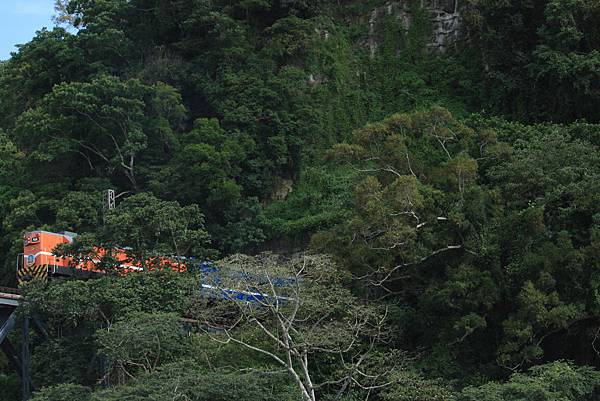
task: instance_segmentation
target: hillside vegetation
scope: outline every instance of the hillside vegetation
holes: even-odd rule
[[[145,268],[143,273],[119,276],[110,260],[102,261],[107,274],[98,279],[32,283],[23,290],[30,310],[47,323],[50,339],[33,336],[32,363],[35,401],[181,400],[430,401],[594,401],[600,394],[600,2],[584,0],[387,1],[372,0],[58,0],[56,28],[41,30],[0,67],[0,286],[16,286],[15,264],[23,232],[36,229],[79,232],[76,243],[57,251],[88,258],[94,246],[127,247],[129,256]],[[194,269],[182,274],[153,269],[145,262],[163,254],[213,260],[225,273],[214,285],[270,294],[258,303],[222,299],[199,292],[201,275]],[[0,354],[0,400],[18,400],[20,381]],[[105,211],[103,193],[111,188],[118,194],[116,209]]]

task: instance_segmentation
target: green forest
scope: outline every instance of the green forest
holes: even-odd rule
[[[35,230],[78,232],[75,242],[55,252],[87,258],[93,246],[122,247],[145,271],[124,276],[107,260],[102,278],[49,280],[24,286],[22,312],[36,314],[47,328],[47,338],[31,330],[32,401],[229,401],[600,401],[600,1],[584,0],[56,0],[56,28],[42,29],[0,65],[0,287],[17,287],[15,258],[23,249],[22,234]],[[228,272],[217,285],[270,295],[258,303],[208,296],[200,289],[203,278],[190,264],[206,260]],[[0,352],[0,401],[21,400],[21,380]],[[186,273],[150,268],[143,261],[167,255],[191,259]],[[111,188],[117,195],[115,209],[105,208],[104,193]],[[20,330],[14,332],[13,344],[20,343]]]

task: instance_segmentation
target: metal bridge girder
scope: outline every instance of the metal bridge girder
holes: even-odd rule
[[[8,309],[10,308],[0,308],[0,344],[5,340],[9,333],[13,328],[16,322],[17,317],[16,316],[16,309],[14,308]]]

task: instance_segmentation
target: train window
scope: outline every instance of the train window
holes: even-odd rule
[[[39,242],[39,237],[32,237],[31,240],[31,242]]]

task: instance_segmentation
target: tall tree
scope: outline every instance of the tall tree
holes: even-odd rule
[[[195,308],[194,315],[209,328],[208,335],[215,328],[219,334],[211,334],[211,338],[218,343],[233,343],[262,355],[273,364],[285,370],[290,376],[306,401],[316,401],[318,392],[325,385],[337,385],[340,395],[353,386],[366,390],[381,387],[385,372],[372,373],[372,359],[377,358],[377,347],[386,337],[385,314],[376,308],[361,304],[342,284],[343,276],[328,257],[316,255],[304,256],[287,261],[280,261],[275,255],[263,255],[256,257],[237,255],[218,262],[218,271],[206,273],[203,277],[204,297],[220,299],[220,304],[207,308],[204,301]],[[326,364],[333,374],[322,383],[318,383],[319,372]],[[252,336],[252,330],[256,330],[261,336]]]
[[[147,193],[141,193],[127,198],[120,203],[118,207],[107,215],[104,236],[106,242],[126,247],[126,253],[136,263],[146,268],[163,265],[163,257],[175,256],[177,261],[182,267],[186,264],[181,258],[188,256],[195,256],[201,260],[214,254],[208,248],[210,242],[208,233],[204,230],[204,217],[197,205],[180,206],[176,201],[163,201]]]
[[[135,192],[141,189],[139,166],[140,159],[161,160],[175,141],[174,132],[179,128],[186,111],[179,95],[172,87],[159,83],[149,86],[137,80],[121,80],[115,77],[104,75],[85,83],[67,83],[55,86],[50,94],[46,95],[39,106],[24,113],[19,119],[15,128],[17,140],[29,155],[31,162],[39,166],[40,162],[52,166],[51,173],[62,175],[76,176],[69,169],[76,169],[80,175],[107,176],[119,180],[118,172],[127,179],[127,184],[123,183],[123,187]],[[82,163],[88,169],[87,173],[77,166]],[[43,175],[44,180],[48,180],[48,175]]]

